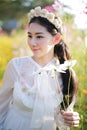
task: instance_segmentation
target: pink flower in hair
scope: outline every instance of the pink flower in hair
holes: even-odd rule
[[[53,12],[54,10],[53,6],[49,5],[47,6],[46,6],[43,8],[49,11],[49,12]]]

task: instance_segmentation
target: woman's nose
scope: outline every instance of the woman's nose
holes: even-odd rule
[[[36,39],[34,38],[32,38],[30,42],[31,45],[36,45],[37,43],[36,44]]]

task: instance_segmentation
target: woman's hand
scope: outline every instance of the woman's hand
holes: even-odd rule
[[[62,112],[62,113],[64,120],[64,121],[68,126],[73,127],[78,127],[79,125],[80,120],[79,113],[77,112],[71,112],[73,111],[69,112],[64,112],[66,111]]]

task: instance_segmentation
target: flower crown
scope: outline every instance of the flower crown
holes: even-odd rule
[[[41,7],[39,6],[34,9],[31,9],[29,13],[28,12],[29,21],[30,23],[30,20],[34,17],[40,16],[46,18],[48,19],[46,20],[48,20],[53,24],[54,24],[57,29],[62,27],[62,23],[61,19],[57,16],[55,16],[57,15],[53,13],[48,11],[47,9],[41,9]]]

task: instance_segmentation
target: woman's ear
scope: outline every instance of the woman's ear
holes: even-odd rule
[[[55,45],[58,44],[61,38],[61,34],[59,33],[57,33],[54,39],[54,43]]]

